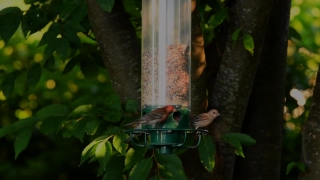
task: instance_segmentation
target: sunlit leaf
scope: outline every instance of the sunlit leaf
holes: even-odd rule
[[[131,180],[146,179],[148,176],[152,166],[152,158],[147,158],[142,160],[137,164],[134,166],[130,172],[129,177],[128,179]]]
[[[243,42],[245,49],[249,51],[253,57],[254,51],[254,42],[252,37],[250,37],[252,36],[248,34],[244,34],[243,37]]]
[[[27,77],[27,83],[29,87],[29,88],[33,89],[38,83],[41,77],[42,72],[42,68],[40,64],[38,63],[34,63],[34,65],[28,70]]]
[[[201,140],[200,144],[198,148],[200,159],[205,168],[210,172],[212,172],[213,169],[215,164],[215,154],[216,150],[215,145],[212,139],[212,137],[208,136],[203,136]]]
[[[19,133],[16,137],[14,144],[15,155],[15,159],[17,159],[18,155],[28,146],[29,142],[30,139],[32,134],[33,128],[33,126],[26,128]]]
[[[79,166],[84,163],[87,159],[91,157],[95,154],[96,148],[98,144],[98,142],[94,143],[91,143],[85,147],[85,148],[82,152],[81,157],[81,161],[79,165]]]
[[[125,158],[125,166],[124,171],[129,169],[143,159],[145,152],[146,154],[147,148],[137,147],[132,147],[134,148],[130,148],[127,152]]]
[[[98,3],[103,10],[109,12],[111,12],[115,2],[115,0],[98,0]]]
[[[20,24],[20,19],[22,15],[22,11],[17,7],[9,7],[2,9],[0,12],[0,25],[1,23],[0,34],[1,38],[6,42],[10,41],[9,40],[13,35],[16,31]]]
[[[124,142],[129,136],[127,135],[129,134],[123,133],[120,133],[116,134],[113,138],[113,145],[116,150],[123,155],[127,154],[126,153],[126,149],[128,148],[128,144]]]
[[[103,141],[99,143],[97,147],[95,152],[95,156],[100,165],[100,168],[101,166],[103,170],[105,170],[107,163],[109,160],[112,154],[112,147],[110,142],[108,141]]]

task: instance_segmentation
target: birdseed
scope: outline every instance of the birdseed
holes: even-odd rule
[[[166,97],[160,97],[161,98],[165,98],[166,102],[166,105],[176,105],[189,106],[189,94],[190,74],[189,63],[190,53],[189,46],[181,44],[173,44],[166,47],[166,69],[159,69],[158,48],[149,48],[144,51],[142,55],[142,105],[159,105],[159,75],[159,71],[166,71],[166,84],[160,86],[166,86]]]

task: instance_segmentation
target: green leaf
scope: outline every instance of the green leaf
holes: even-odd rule
[[[98,3],[103,10],[109,12],[111,12],[115,2],[115,0],[98,0]]]
[[[96,149],[95,153],[95,157],[99,163],[103,170],[105,170],[107,163],[109,160],[112,154],[112,147],[110,142],[108,141],[103,141],[99,143]]]
[[[46,60],[51,57],[54,52],[55,52],[58,45],[58,40],[59,42],[58,38],[55,38],[55,39],[49,42],[46,47],[44,51],[44,60]]]
[[[113,138],[113,145],[117,151],[123,155],[126,155],[126,149],[128,148],[128,144],[124,142],[129,136],[127,135],[129,134],[123,133],[120,133],[116,134]]]
[[[232,41],[236,41],[238,39],[239,35],[239,33],[240,33],[242,29],[240,28],[239,28],[235,30],[232,35]]]
[[[52,12],[59,13],[63,10],[62,9],[61,7],[64,5],[63,2],[64,4],[63,0],[55,0],[51,1],[51,2],[49,6],[49,10]]]
[[[115,134],[121,131],[122,131],[124,130],[118,127],[119,126],[115,126],[110,128],[104,133],[106,136],[110,136]]]
[[[127,152],[125,158],[125,166],[124,171],[128,170],[129,169],[143,159],[145,152],[146,154],[147,148],[137,147],[133,147],[135,148],[130,148]]]
[[[86,1],[81,2],[83,3],[79,2],[81,3],[76,7],[75,12],[77,13],[73,15],[72,20],[75,21],[79,22],[82,21],[87,14],[88,9]]]
[[[28,90],[27,85],[27,71],[22,71],[16,78],[14,88],[14,92],[16,92],[19,96],[23,96]]]
[[[121,110],[121,101],[120,96],[117,95],[117,94],[111,93],[113,94],[109,94],[106,98],[104,102],[105,106],[110,109],[119,110]]]
[[[98,118],[94,117],[86,117],[87,121],[86,128],[85,127],[85,132],[89,135],[94,135],[98,128],[100,124],[100,122]]]
[[[80,119],[76,120],[73,120],[69,121],[64,125],[63,132],[62,134],[64,138],[68,138],[72,136],[78,138],[82,143],[85,132],[86,124],[87,122],[85,120],[86,119]]]
[[[85,32],[85,30],[81,25],[79,22],[71,21],[67,21],[65,24],[64,29],[69,29],[75,32]]]
[[[158,176],[154,176],[148,179],[149,180],[160,180],[162,179]]]
[[[66,19],[73,13],[77,6],[77,4],[75,2],[71,1],[67,1],[63,3],[62,12],[61,10],[60,17]]]
[[[122,171],[124,167],[124,157],[120,155],[117,153],[113,153],[113,154],[110,159],[108,163],[107,162],[106,170],[107,170],[103,177],[103,180],[116,180],[123,179],[122,172]]]
[[[53,71],[55,68],[55,58],[52,56],[50,56],[50,57],[46,59],[43,65],[43,67],[50,71]]]
[[[286,170],[286,175],[288,175],[294,167],[298,168],[300,171],[305,172],[305,164],[301,162],[292,162],[288,164]]]
[[[46,26],[50,21],[47,18],[47,11],[43,11],[39,5],[32,5],[27,12],[23,17],[22,29],[23,29],[25,35],[26,37],[29,31],[30,31],[30,35],[40,30]]]
[[[79,117],[89,112],[90,112],[93,107],[93,105],[91,104],[84,104],[86,105],[81,105],[74,109],[68,116],[69,117]]]
[[[302,40],[301,36],[297,30],[290,26],[289,27],[289,31],[288,35],[289,33],[289,37],[292,41],[292,38],[294,38],[300,41],[302,41]]]
[[[129,180],[147,179],[148,176],[152,166],[152,162],[153,162],[152,158],[147,158],[142,160],[137,164],[133,167],[129,175]]]
[[[81,45],[81,41],[77,34],[77,32],[72,30],[73,29],[65,29],[65,34],[71,42],[75,44],[77,48],[78,47]]]
[[[172,179],[187,180],[187,178],[182,167],[172,164],[168,163],[170,164],[163,164],[158,165],[159,169],[159,171],[161,175],[164,179]]]
[[[47,135],[51,133],[58,132],[56,131],[60,129],[63,122],[65,118],[65,116],[50,116],[52,117],[48,117],[43,120],[41,121],[43,121],[40,127],[40,131],[44,134]]]
[[[0,31],[0,35],[4,42],[8,42],[9,40],[13,35],[16,31],[20,24],[20,19],[22,15],[22,11],[17,7],[9,7],[2,9],[0,12],[0,22],[1,26]]]
[[[72,108],[75,108],[81,106],[79,105],[93,104],[91,105],[96,106],[97,103],[95,99],[90,95],[84,95],[86,96],[82,96],[77,99],[73,102],[71,102],[72,104],[71,103]]]
[[[3,126],[5,127],[0,128],[0,138],[4,136],[9,133],[13,133],[25,128],[26,127],[28,126],[32,126],[36,124],[39,120],[38,118],[34,117],[28,117],[30,118],[22,119],[8,126]]]
[[[5,97],[8,98],[10,97],[14,89],[15,81],[18,75],[19,75],[19,71],[14,71],[10,73],[11,74],[6,75],[5,79],[3,81],[1,87],[2,85],[2,91]]]
[[[110,122],[119,122],[121,120],[122,114],[120,111],[110,110],[112,111],[108,111],[104,116],[103,114],[103,119]]]
[[[254,51],[254,42],[252,37],[250,37],[252,36],[248,34],[244,34],[243,37],[243,42],[245,49],[249,51],[253,57]]]
[[[252,137],[246,134],[240,133],[228,133],[224,134],[221,138],[226,140],[231,139],[236,139],[243,145],[254,145],[256,142]]]
[[[25,129],[20,132],[16,137],[14,144],[15,155],[15,159],[17,159],[18,155],[27,147],[33,131],[33,127],[29,127]]]
[[[157,153],[156,156],[157,162],[160,164],[172,164],[177,166],[183,168],[182,165],[182,163],[179,157],[175,154],[161,154]]]
[[[201,140],[200,144],[198,148],[200,159],[205,168],[210,172],[212,172],[213,169],[215,164],[215,151],[216,153],[215,145],[211,137],[209,136],[203,136]]]
[[[85,162],[86,160],[94,155],[98,144],[98,142],[94,142],[96,143],[91,143],[85,147],[83,151],[82,152],[81,157],[81,161],[79,165],[79,166]]]
[[[225,8],[223,8],[219,10],[214,16],[214,18],[211,24],[211,25],[213,28],[217,26],[223,22],[226,18],[228,14],[227,11],[227,9]]]
[[[59,34],[60,32],[60,25],[57,23],[53,23],[50,27],[48,31],[44,33],[38,45],[38,47],[42,46],[50,42],[50,41],[54,41]]]
[[[231,139],[233,138],[227,140],[230,144],[231,145],[235,148],[236,152],[235,150],[235,154],[244,158],[245,158],[242,148],[241,143],[236,139]]]
[[[31,89],[35,88],[39,81],[41,77],[42,69],[40,64],[38,63],[34,63],[34,65],[28,70],[27,77],[27,83],[30,89]]]
[[[61,37],[63,38],[57,38],[58,47],[57,45],[56,50],[56,52],[62,60],[68,59],[67,58],[70,47],[70,44],[68,38],[67,38],[63,36]]]
[[[67,63],[62,73],[62,74],[66,74],[70,72],[81,60],[81,56],[84,56],[80,54],[80,55],[75,56],[67,62]]]
[[[95,79],[96,79],[99,73],[99,68],[95,61],[87,59],[84,59],[84,60],[80,62],[80,67],[81,71],[86,78]]]
[[[58,104],[52,104],[47,106],[46,106],[42,108],[38,111],[37,110],[36,117],[38,117],[40,119],[44,119],[48,117],[55,116],[60,116],[67,115],[69,113],[69,109],[66,105]]]
[[[134,100],[127,100],[126,105],[126,111],[131,112],[137,112],[138,107],[139,105],[137,104],[139,103]]]

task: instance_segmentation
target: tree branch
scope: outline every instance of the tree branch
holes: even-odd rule
[[[289,26],[291,1],[288,1],[277,1],[273,6],[269,21],[266,35],[257,72],[255,79],[246,114],[242,130],[242,132],[250,135],[257,141],[256,145],[252,146],[246,146],[243,148],[246,158],[237,157],[236,161],[235,178],[240,180],[245,179],[251,180],[262,179],[280,179],[280,168],[283,122],[283,112],[285,92],[285,76],[288,39],[288,30]]]
[[[115,1],[115,4],[111,13],[106,12],[101,9],[96,0],[87,0],[89,19],[94,33],[100,48],[101,53],[106,67],[111,79],[115,92],[120,95],[121,99],[123,102],[129,99],[135,100],[140,104],[141,95],[140,92],[141,58],[140,47],[137,41],[135,31],[127,15],[123,6],[122,1]]]
[[[236,13],[230,13],[230,30],[223,57],[220,67],[216,82],[211,93],[213,95],[208,98],[209,108],[217,108],[222,116],[213,122],[210,127],[210,131],[216,139],[228,132],[240,132],[247,104],[252,88],[252,83],[254,79],[259,59],[265,32],[272,4],[272,1],[268,1],[260,0],[256,1],[246,0],[235,0],[231,7],[231,9]],[[222,142],[217,142],[217,151],[216,162],[214,172],[214,179],[220,180],[231,180],[233,177],[234,162],[235,160],[234,149],[227,144]],[[238,28],[242,28],[243,32],[249,34],[253,37],[255,46],[255,52],[253,57],[243,46],[242,37],[235,42],[231,40],[232,33]]]

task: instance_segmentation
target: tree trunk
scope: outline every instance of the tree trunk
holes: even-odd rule
[[[212,123],[210,127],[210,131],[215,139],[220,138],[224,133],[231,132],[240,132],[247,105],[256,71],[264,38],[265,31],[272,5],[272,1],[258,0],[259,1],[243,0],[236,0],[231,4],[230,11],[230,30],[224,53],[215,85],[208,100],[210,108],[217,108],[222,116]],[[231,146],[223,142],[217,141],[217,149],[216,162],[214,172],[214,179],[220,180],[231,180],[233,176],[234,163],[235,159],[234,150]],[[231,37],[233,33],[237,28],[242,28],[242,32],[249,34],[253,37],[255,46],[255,52],[253,56],[244,48],[241,35],[236,42],[231,41]]]
[[[103,11],[96,0],[87,0],[89,19],[94,33],[99,44],[101,53],[107,70],[110,76],[115,92],[120,95],[122,101],[124,102],[129,99],[136,100],[140,105],[141,94],[140,90],[141,66],[141,49],[136,37],[135,31],[126,13],[121,0],[116,0],[113,9],[111,13]]]
[[[320,110],[320,74],[318,71],[316,82],[313,93],[313,100],[308,117],[304,123],[302,129],[302,161],[306,166],[306,173],[300,172],[299,177],[300,180],[313,180],[320,179],[320,174],[319,169],[320,171],[320,155],[319,151],[320,147]]]
[[[256,145],[243,147],[245,158],[237,157],[236,167],[234,177],[240,180],[244,179],[249,180],[275,180],[280,179],[280,166],[282,137],[283,121],[283,114],[285,91],[285,77],[288,37],[289,18],[291,1],[276,1],[273,6],[269,21],[268,26],[259,64],[252,91],[248,105],[242,129],[243,133],[248,134],[256,140]]]

